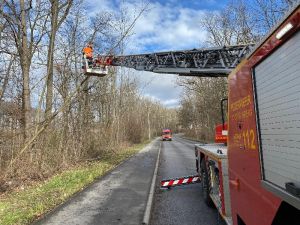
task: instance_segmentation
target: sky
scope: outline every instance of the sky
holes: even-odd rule
[[[136,0],[90,0],[86,3],[91,15],[104,11],[109,11],[113,13],[118,13],[122,7],[127,9],[130,18],[135,18],[143,6],[148,3],[147,9],[137,21],[126,44],[125,54],[133,54],[175,50],[184,50],[205,47],[207,39],[206,32],[200,26],[199,20],[207,11],[218,11],[223,9],[228,0]],[[148,72],[138,71],[132,71],[135,77],[139,78],[141,89],[141,93],[148,97],[159,101],[168,108],[178,107],[182,88],[176,85],[177,75],[160,74],[156,74]]]

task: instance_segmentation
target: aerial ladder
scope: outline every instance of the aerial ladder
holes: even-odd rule
[[[89,76],[97,76],[101,77],[108,74],[108,68],[111,66],[118,66],[130,68],[141,71],[147,71],[156,73],[173,74],[177,74],[181,76],[217,77],[226,77],[241,61],[251,50],[254,45],[252,44],[244,44],[246,45],[241,45],[218,47],[207,48],[187,50],[178,51],[160,52],[143,54],[114,56],[102,56],[98,57],[91,62],[84,56],[84,66],[83,64],[84,73]]]
[[[84,63],[83,67],[85,75],[102,77],[107,75],[109,71],[109,67],[116,66],[131,68],[140,71],[146,71],[164,74],[176,74],[180,76],[211,77],[227,77],[237,66],[254,48],[254,44],[243,44],[245,45],[226,46],[178,51],[158,52],[154,53],[130,55],[112,56],[99,56],[91,62],[91,58],[84,57]],[[176,186],[190,184],[199,183],[204,175],[201,173],[199,157],[197,152],[196,157],[197,172],[200,174],[178,178],[165,179],[161,181],[161,189],[170,188]],[[222,124],[216,126],[216,133],[215,137],[217,145],[213,145],[211,154],[214,154],[214,150],[222,155],[218,160],[227,160],[226,141],[227,143],[227,125],[223,119]],[[228,225],[232,225],[232,222],[229,215],[221,212],[219,207],[217,206],[218,209]],[[212,197],[219,194],[211,193]],[[222,105],[222,119],[223,117],[223,107]],[[220,199],[216,205],[220,205]]]

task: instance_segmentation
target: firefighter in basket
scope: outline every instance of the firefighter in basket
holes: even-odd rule
[[[91,42],[89,42],[85,48],[83,50],[83,55],[84,59],[87,59],[88,61],[88,65],[89,67],[93,65],[93,46]]]

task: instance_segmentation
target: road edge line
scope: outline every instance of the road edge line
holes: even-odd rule
[[[152,179],[150,190],[148,196],[148,198],[145,211],[144,214],[143,220],[142,224],[146,225],[149,224],[150,220],[150,218],[153,202],[154,195],[155,189],[156,180],[157,176],[159,163],[160,157],[161,147],[162,143],[160,143],[158,154],[156,162],[156,164]]]

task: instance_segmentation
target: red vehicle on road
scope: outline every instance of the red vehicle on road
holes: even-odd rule
[[[167,140],[172,141],[172,131],[169,129],[163,129],[162,134],[162,141]]]

